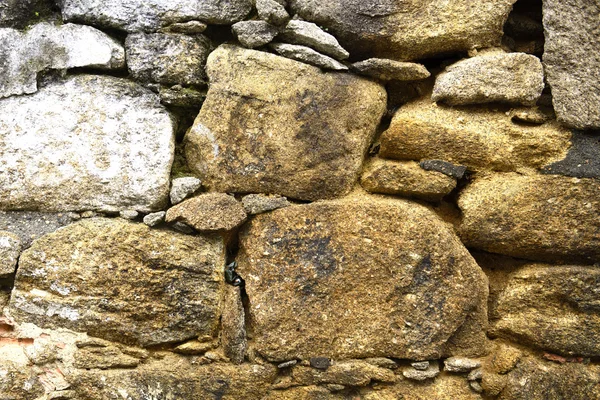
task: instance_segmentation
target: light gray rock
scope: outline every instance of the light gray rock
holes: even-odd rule
[[[314,23],[300,20],[290,20],[285,29],[280,36],[281,40],[294,44],[306,46],[310,47],[320,52],[330,56],[338,60],[343,60],[349,57],[349,53],[340,45],[335,37],[324,31]]]
[[[372,58],[355,63],[351,65],[353,71],[359,74],[368,76],[385,81],[393,80],[402,81],[410,81],[426,79],[431,75],[427,69],[423,65],[415,63],[394,61],[394,60],[374,58]]]
[[[0,280],[8,277],[14,273],[17,265],[18,258],[20,254],[22,247],[20,238],[14,234],[6,231],[0,231]]]
[[[130,32],[143,31],[155,31],[162,27],[176,23],[197,20],[210,24],[230,24],[242,20],[252,9],[252,0],[172,0],[168,1],[158,0],[60,0],[63,19],[67,21],[76,21],[108,28],[116,28]]]
[[[464,372],[468,372],[477,368],[481,367],[481,362],[477,360],[464,357],[459,357],[455,356],[449,358],[444,361],[444,370],[451,372],[458,372],[460,373]]]
[[[429,361],[422,361],[418,362],[415,362],[411,363],[411,365],[414,369],[422,371],[424,371],[428,369],[430,364]]]
[[[82,25],[68,24],[58,26],[48,23],[39,23],[24,32],[9,28],[0,29],[0,59],[4,60],[0,66],[0,97],[23,94],[36,93],[38,73],[50,69],[61,70],[79,67],[90,67],[108,69],[125,67],[125,55],[123,47],[117,42],[104,33],[94,28]]]
[[[159,224],[164,221],[164,220],[166,213],[165,211],[158,211],[160,212],[153,213],[146,215],[143,219],[144,224],[145,224],[151,227],[155,226]]]
[[[242,21],[237,23],[232,26],[232,31],[240,43],[247,48],[256,48],[270,43],[277,35],[279,31],[276,27],[264,21],[252,20],[254,21]]]
[[[202,35],[188,36],[183,34],[167,33],[135,33],[127,36],[125,43],[128,68],[133,78],[141,81],[168,84],[199,85],[204,84],[206,60],[211,49],[211,44],[209,39]]]
[[[175,23],[164,28],[160,28],[160,32],[167,33],[174,33],[191,34],[189,35],[202,33],[206,30],[207,26],[206,24],[200,21],[186,21],[188,22]]]
[[[281,208],[287,207],[292,204],[288,202],[286,197],[277,195],[254,194],[250,194],[242,197],[242,203],[245,210],[249,215],[253,215],[262,213],[270,211]]]
[[[274,0],[256,0],[255,5],[258,13],[258,17],[269,23],[275,25],[280,26],[285,24],[289,21],[290,17],[286,10],[284,6]]]
[[[558,120],[571,127],[582,129],[595,129],[600,128],[600,59],[597,52],[600,47],[600,35],[598,31],[598,26],[600,18],[600,3],[595,0],[544,0],[543,5],[543,20],[545,36],[545,40],[543,60],[548,82],[552,89],[553,103]]]
[[[402,373],[405,378],[413,380],[422,381],[429,379],[432,379],[436,377],[440,374],[440,370],[438,362],[432,362],[427,364],[429,364],[426,369],[418,369],[413,367],[405,369]]]
[[[541,61],[535,56],[522,53],[493,53],[462,60],[449,66],[436,79],[432,96],[433,101],[441,101],[451,105],[460,105],[499,102],[534,106],[544,90],[544,71]]]
[[[0,211],[0,230],[13,233],[19,237],[23,248],[28,248],[34,240],[38,238],[54,231],[72,222],[75,215],[71,216],[66,213],[50,213],[19,211]],[[77,214],[77,220],[81,217]]]
[[[305,46],[282,43],[272,43],[270,46],[279,54],[285,57],[319,67],[326,70],[343,71],[348,70],[348,67],[332,58],[322,54],[310,48]]]
[[[124,210],[119,212],[119,216],[122,218],[129,220],[135,220],[139,215],[139,213],[135,210]]]
[[[174,124],[169,114],[160,104],[156,95],[127,80],[107,76],[77,75],[64,80],[52,83],[30,96],[13,97],[0,100],[0,148],[4,149],[0,156],[0,188],[0,209],[13,210],[62,211],[91,210],[112,212],[127,209],[149,212],[161,209],[167,202],[169,190],[169,176],[174,154]]]
[[[171,204],[175,205],[179,203],[192,194],[198,190],[201,186],[201,180],[195,177],[184,177],[182,178],[177,178],[172,180],[171,187],[170,196]]]

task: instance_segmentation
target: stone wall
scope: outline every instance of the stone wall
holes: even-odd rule
[[[155,400],[237,399],[292,400],[492,399],[517,400],[600,400],[600,5],[593,0],[59,0],[0,0],[0,399]]]

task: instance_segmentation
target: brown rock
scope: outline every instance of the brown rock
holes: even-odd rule
[[[408,400],[422,400],[426,399],[445,400],[481,400],[481,396],[473,392],[469,387],[467,380],[462,377],[444,375],[439,377],[434,380],[429,380],[424,383],[405,380],[395,385],[387,387],[377,390],[363,389],[361,398],[364,400],[395,400],[399,399]]]
[[[0,231],[0,279],[8,278],[10,276],[15,273],[18,258],[22,248],[21,240],[18,236],[10,232],[4,231]]]
[[[307,386],[303,387],[296,387],[285,390],[271,390],[263,400],[345,400],[348,398],[341,394],[335,394],[323,387],[317,386]]]
[[[275,195],[254,194],[250,194],[242,197],[242,203],[245,210],[248,214],[253,215],[262,213],[289,206],[292,204],[288,201],[286,197]]]
[[[565,355],[579,355],[589,357],[600,357],[600,342],[597,337],[600,330],[600,309],[597,295],[600,291],[600,270],[596,267],[572,266],[557,266],[538,264],[530,264],[512,274],[507,286],[497,300],[497,310],[500,317],[491,327],[490,334],[511,339],[518,342]]]
[[[34,370],[26,365],[6,360],[0,360],[0,398],[7,399],[34,399],[39,398],[45,393],[45,389]]]
[[[240,287],[235,287],[227,284],[225,291],[223,310],[223,314],[221,320],[221,341],[225,354],[233,363],[238,364],[243,363],[248,347],[246,336],[245,319],[245,311],[242,303]]]
[[[462,212],[462,221],[460,227],[460,235],[466,246],[511,256],[544,261],[559,261],[592,263],[600,260],[600,183],[593,179],[568,178],[560,176],[538,175],[498,174],[477,179],[461,193],[458,204]]]
[[[251,193],[276,193],[293,198],[312,200],[335,197],[349,192],[357,178],[363,159],[379,121],[385,110],[386,94],[382,86],[350,74],[324,73],[317,68],[267,53],[225,45],[220,47],[209,56],[207,70],[211,83],[207,99],[186,140],[186,152],[189,165],[200,176],[204,185],[213,191]]]
[[[342,45],[354,55],[363,58],[375,57],[399,60],[411,60],[425,58],[440,54],[465,51],[474,48],[482,48],[499,45],[502,34],[502,28],[515,0],[483,0],[475,2],[468,0],[440,1],[424,0],[390,1],[336,0],[324,2],[313,0],[291,0],[290,4],[292,13],[297,13],[304,19],[321,25],[338,38]]]
[[[455,108],[437,105],[426,98],[405,105],[398,110],[393,119],[389,129],[382,134],[380,156],[386,158],[415,160],[426,159],[439,159],[466,166],[476,171],[486,169],[505,171],[511,171],[529,168],[537,168],[565,158],[570,145],[571,132],[555,122],[551,122],[538,126],[519,125],[512,122],[510,116],[501,110],[486,106],[476,106]]]
[[[238,272],[245,278],[250,322],[256,350],[272,362],[323,356],[335,359],[384,356],[420,360],[458,353],[481,353],[484,342],[485,307],[487,288],[485,277],[449,227],[425,207],[406,201],[357,194],[346,199],[293,206],[255,217],[241,233]]]
[[[96,219],[83,220],[36,240],[31,248],[22,254],[9,307],[10,315],[19,322],[30,322],[42,327],[71,329],[106,339],[145,346],[180,341],[199,335],[215,335],[220,316],[223,279],[224,251],[222,241],[216,237],[188,236],[166,231],[152,230],[145,225],[128,222],[121,219]]]
[[[370,192],[375,193],[392,194],[416,198],[428,201],[439,201],[456,187],[456,180],[439,172],[431,171],[427,171],[421,168],[418,163],[411,161],[394,161],[375,158],[366,167],[361,179],[361,185]]]
[[[300,366],[293,367],[292,372],[292,381],[298,385],[305,386],[323,384],[335,384],[347,386],[367,386],[373,381],[389,383],[396,383],[400,378],[388,369],[378,367],[361,360],[349,360],[342,362],[336,362],[326,370],[320,370],[312,367]]]
[[[245,221],[247,216],[242,205],[232,196],[222,193],[205,193],[184,201],[168,210],[166,216],[166,222],[181,222],[186,224],[201,232],[210,232],[229,231],[239,226]]]
[[[360,74],[387,81],[389,80],[408,81],[420,80],[428,78],[431,75],[427,69],[422,64],[395,61],[386,59],[372,58],[352,64],[352,70]]]

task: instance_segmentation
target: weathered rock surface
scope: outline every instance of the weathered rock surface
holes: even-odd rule
[[[131,0],[125,2],[121,0],[61,0],[61,7],[63,19],[67,21],[76,21],[108,28],[116,28],[130,32],[143,31],[155,31],[162,27],[181,22],[197,19],[209,24],[230,24],[242,20],[252,9],[252,0],[173,0],[166,2],[162,0]]]
[[[543,20],[545,36],[544,54],[543,59],[548,82],[552,89],[553,103],[558,120],[569,126],[580,129],[600,129],[600,61],[597,50],[600,46],[600,36],[598,32],[598,21],[600,17],[600,4],[593,0],[549,0],[543,2]]]
[[[194,177],[183,177],[181,178],[177,178],[172,180],[170,195],[170,200],[173,205],[177,204],[181,202],[186,198],[191,195],[198,190],[201,186],[201,182],[198,178]]]
[[[526,126],[513,123],[510,117],[500,110],[496,110],[487,106],[478,106],[455,108],[437,105],[428,99],[422,99],[407,104],[400,108],[394,116],[389,129],[382,134],[380,156],[385,158],[417,160],[426,159],[439,159],[466,166],[474,170],[491,169],[501,171],[511,171],[523,169],[539,168],[565,158],[570,145],[571,132],[553,121],[539,126]]]
[[[107,76],[77,75],[64,80],[52,83],[30,96],[14,97],[0,100],[0,163],[5,167],[0,170],[0,209],[18,209],[48,211],[86,210],[115,211],[130,209],[146,212],[161,208],[167,201],[169,189],[169,176],[174,150],[174,124],[169,114],[159,103],[157,96],[135,84],[122,79]]]
[[[240,43],[247,48],[255,48],[263,46],[271,42],[277,35],[279,31],[278,28],[264,21],[251,20],[253,21],[240,21],[232,26],[232,31]]]
[[[436,378],[440,374],[440,370],[438,362],[433,362],[428,364],[425,369],[418,369],[411,366],[403,370],[402,375],[406,378],[412,380],[423,381]]]
[[[207,68],[211,84],[207,98],[194,125],[186,138],[186,158],[191,169],[198,175],[209,190],[222,192],[261,193],[276,193],[293,198],[308,200],[335,197],[349,192],[357,178],[364,156],[381,117],[385,111],[386,93],[382,86],[348,74],[324,73],[316,68],[270,54],[229,46],[221,46],[209,56]]]
[[[370,390],[364,389],[362,395],[362,399],[367,400],[394,400],[398,399],[413,400],[435,399],[438,400],[481,400],[481,396],[475,393],[469,388],[469,385],[465,378],[445,375],[439,377],[434,380],[429,380],[425,382],[413,382],[405,380],[395,385],[381,388],[380,390]]]
[[[452,105],[460,105],[499,102],[534,106],[544,90],[544,70],[541,62],[537,57],[522,53],[491,53],[456,62],[445,69],[441,74],[437,76],[432,95],[433,101],[440,101]]]
[[[428,201],[438,201],[451,192],[456,186],[456,180],[448,176],[438,172],[432,171],[427,171],[421,168],[417,162],[411,161],[398,161],[386,160],[375,158],[366,166],[361,179],[361,185],[368,191],[374,193],[392,194],[422,199]]]
[[[424,160],[419,163],[420,167],[427,171],[435,171],[454,178],[457,179],[462,179],[468,169],[464,166],[457,165],[441,160]]]
[[[367,386],[373,381],[389,383],[396,383],[400,378],[394,374],[391,370],[375,366],[364,361],[360,360],[349,360],[335,363],[325,370],[321,370],[306,366],[293,366],[291,374],[293,384],[305,386],[321,384],[334,384],[348,386]]]
[[[249,194],[242,198],[242,203],[245,210],[248,214],[253,215],[262,213],[290,206],[291,204],[285,197],[276,195],[253,194]]]
[[[37,374],[30,368],[26,368],[26,365],[10,361],[2,360],[0,363],[0,395],[7,399],[37,399],[45,393],[45,389],[41,382],[37,378]]]
[[[600,343],[597,338],[600,327],[600,306],[598,302],[598,293],[600,293],[600,272],[597,267],[571,266],[557,266],[538,264],[531,264],[511,274],[507,285],[498,297],[495,308],[500,318],[492,325],[491,333],[495,336],[511,338],[520,343],[524,343],[555,353],[566,355],[579,355],[589,357],[597,357],[600,353]]]
[[[92,27],[70,24],[58,26],[48,23],[39,23],[24,32],[8,28],[0,29],[0,56],[3,60],[0,70],[0,98],[15,95],[33,93],[37,91],[37,74],[48,69],[61,70],[79,67],[90,67],[106,69],[125,67],[125,55],[123,47],[117,42],[104,33]]]
[[[348,70],[348,67],[332,58],[322,54],[306,46],[296,45],[284,43],[273,43],[269,46],[280,55],[285,57],[319,67],[326,70],[341,71]]]
[[[450,357],[444,361],[444,370],[450,372],[463,373],[468,372],[477,368],[481,367],[481,362],[477,360],[464,357]]]
[[[166,222],[182,222],[192,227],[198,231],[211,232],[229,231],[240,225],[245,221],[247,216],[241,203],[237,201],[234,197],[224,193],[204,193],[183,202],[169,209],[166,215]]]
[[[474,48],[482,48],[499,45],[502,34],[502,28],[515,0],[490,0],[474,2],[469,0],[441,1],[422,1],[418,0],[400,1],[365,1],[359,0],[345,1],[339,0],[323,2],[314,0],[291,0],[290,5],[293,13],[298,13],[303,19],[314,22],[326,28],[340,40],[341,44],[355,55],[364,58],[374,57],[401,60],[412,60],[425,58],[440,54],[464,51]]]
[[[287,21],[291,18],[283,5],[274,0],[256,0],[255,4],[259,18],[260,18],[269,23],[278,26],[285,25]]]
[[[127,36],[125,43],[128,68],[133,78],[141,81],[168,84],[201,85],[205,83],[205,75],[204,71],[206,60],[211,49],[211,41],[203,35],[188,36],[183,34],[167,33],[135,33]]]
[[[133,370],[81,371],[71,377],[75,389],[80,398],[92,400],[118,399],[122,398],[133,399],[215,399],[219,398],[236,400],[259,399],[263,398],[276,375],[276,367],[268,365],[260,365],[246,364],[239,366],[217,363],[206,365],[195,365],[183,356],[167,355],[161,360],[155,360],[144,364]]]
[[[358,74],[367,76],[386,81],[392,80],[403,81],[408,81],[421,80],[427,78],[431,75],[427,69],[423,65],[415,63],[403,62],[385,59],[371,58],[369,59],[352,64],[352,70]]]
[[[0,3],[0,28],[8,27],[13,28],[23,28],[34,19],[38,19],[40,15],[44,14],[48,11],[51,4],[50,0],[2,0]]]
[[[565,158],[552,164],[548,165],[541,169],[540,173],[555,175],[553,174],[582,178],[600,178],[600,136],[597,132],[573,131],[571,139],[572,144]]]
[[[310,22],[299,20],[291,20],[279,37],[284,41],[290,43],[309,47],[317,51],[332,57],[338,60],[343,60],[349,57],[349,53],[343,48],[339,44],[336,38],[323,30],[315,24]]]
[[[207,29],[207,25],[202,22],[193,20],[191,21],[176,23],[174,23],[164,28],[162,28],[158,31],[165,33],[179,33],[191,35],[202,33]]]
[[[326,387],[310,385],[310,386],[293,387],[286,390],[273,390],[269,392],[267,396],[261,400],[343,400],[347,397],[342,394],[331,393]]]
[[[215,335],[220,315],[223,284],[224,249],[221,240],[215,237],[192,237],[164,231],[150,230],[147,226],[116,219],[89,219],[74,224],[38,239],[21,257],[9,308],[10,315],[20,322],[30,322],[42,327],[65,328],[115,341],[137,344],[145,346],[180,341],[199,335]]]
[[[245,325],[245,313],[242,301],[240,287],[235,287],[228,284],[225,289],[223,312],[221,320],[222,328],[221,341],[225,354],[233,363],[238,364],[243,363],[248,347]]]
[[[7,278],[15,272],[19,255],[22,249],[21,239],[15,234],[5,231],[0,231],[0,279]]]
[[[479,353],[482,349],[484,338],[481,316],[485,315],[487,288],[483,274],[448,226],[425,207],[405,201],[357,195],[345,199],[293,206],[256,216],[241,233],[238,271],[245,280],[245,286],[249,299],[248,309],[255,348],[268,359],[276,361],[323,356],[333,358],[358,358],[382,356],[422,360],[456,352]],[[460,333],[473,317],[476,321],[467,339]],[[460,349],[463,340],[469,342],[466,349]]]
[[[67,225],[74,220],[66,213],[47,213],[20,211],[12,211],[10,212],[0,211],[0,230],[13,233],[19,237],[23,248],[29,247],[34,240],[38,238],[54,231],[63,226]]]
[[[463,217],[460,229],[462,239],[466,246],[511,256],[543,261],[563,260],[569,262],[596,262],[600,261],[600,182],[593,179],[582,179],[542,175],[527,176],[514,174],[499,174],[477,179],[462,192],[458,201]]]

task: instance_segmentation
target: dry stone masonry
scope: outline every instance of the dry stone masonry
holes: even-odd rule
[[[0,0],[0,400],[600,400],[600,8],[596,0]]]

